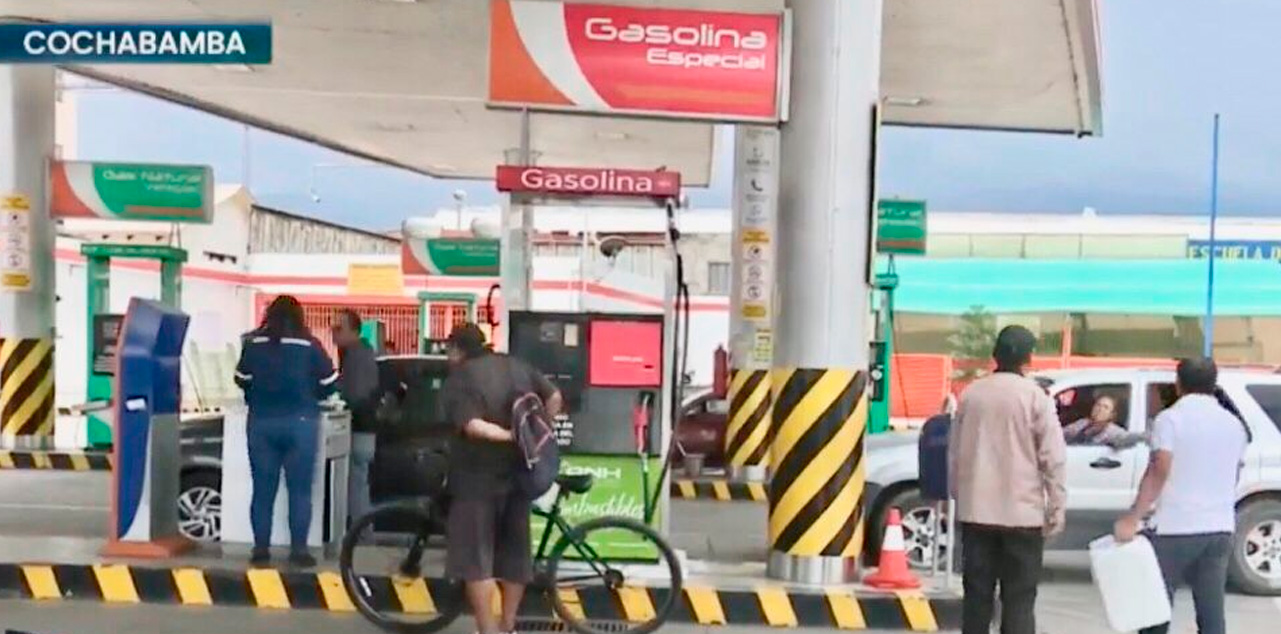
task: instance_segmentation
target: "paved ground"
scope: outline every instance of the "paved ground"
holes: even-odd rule
[[[47,604],[0,602],[0,628],[15,628],[43,634],[100,634],[104,632],[129,632],[165,634],[208,634],[212,617],[217,619],[218,631],[326,634],[369,631],[360,620],[316,612],[273,613],[249,609],[200,609],[157,606],[116,607],[85,603]],[[108,475],[99,473],[62,473],[7,471],[0,475],[0,559],[12,560],[40,545],[42,550],[64,542],[70,545],[84,540],[64,538],[101,537],[106,523]],[[728,563],[758,560],[765,549],[765,506],[751,503],[676,502],[673,507],[671,533],[674,542],[695,559],[708,559]],[[1039,610],[1045,634],[1102,634],[1108,631],[1082,554],[1052,552]],[[1273,632],[1281,615],[1281,600],[1234,596],[1230,600],[1231,632]],[[1190,600],[1184,595],[1176,605],[1177,633],[1192,632]],[[673,627],[665,631],[686,634],[699,628]],[[450,631],[462,634],[471,630],[464,623]],[[733,628],[733,634],[747,634],[752,628]]]

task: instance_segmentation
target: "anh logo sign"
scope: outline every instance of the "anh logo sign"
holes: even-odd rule
[[[534,0],[494,0],[491,6],[490,70],[489,100],[491,104],[621,114],[655,115],[731,121],[779,121],[782,117],[784,22],[782,14],[757,14],[613,6]]]
[[[496,173],[496,187],[501,192],[587,196],[593,195],[608,196],[673,197],[680,195],[681,182],[679,173],[662,171],[619,170],[602,168],[575,168],[520,166],[498,166]]]

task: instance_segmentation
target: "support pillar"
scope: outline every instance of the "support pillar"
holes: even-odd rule
[[[725,453],[725,461],[729,477],[735,481],[764,482],[768,473],[772,397],[770,389],[769,370],[773,354],[773,330],[778,204],[779,151],[780,135],[777,129],[757,126],[737,126],[735,142],[735,155],[730,332],[730,373],[728,391],[729,406]]]
[[[793,16],[793,59],[803,61],[792,66],[790,120],[782,125],[778,283],[778,307],[772,381],[774,393],[772,463],[774,471],[769,490],[769,574],[775,578],[810,584],[842,583],[855,579],[863,541],[864,476],[863,441],[868,411],[867,394],[870,232],[875,195],[875,148],[882,22],[881,0],[845,0],[838,2],[787,0]]]
[[[0,65],[0,437],[2,446],[13,448],[49,448],[52,444],[54,428],[54,349],[55,300],[54,227],[48,214],[47,167],[55,148],[56,87],[53,66]]]
[[[500,284],[502,296],[499,322],[504,325],[509,324],[508,315],[510,311],[523,311],[532,309],[532,277],[533,273],[532,240],[534,233],[532,207],[523,196],[504,194],[502,208],[500,248]],[[519,148],[508,150],[506,160],[508,164],[525,166],[534,164],[536,155],[531,146],[531,113],[527,109],[521,113]],[[511,329],[507,327],[507,337],[511,337]],[[497,348],[503,349],[494,342]]]

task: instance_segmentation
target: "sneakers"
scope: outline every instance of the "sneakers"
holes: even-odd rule
[[[306,552],[295,552],[290,554],[289,559],[289,563],[295,567],[304,568],[312,568],[317,565],[317,561],[313,556]]]
[[[251,566],[258,567],[265,567],[270,565],[271,557],[269,550],[264,548],[254,548],[250,560]]]

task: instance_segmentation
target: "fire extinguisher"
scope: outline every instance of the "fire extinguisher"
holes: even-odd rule
[[[729,352],[722,346],[718,345],[717,349],[714,351],[713,374],[713,385],[712,390],[714,398],[723,399],[727,396],[729,372]]]

